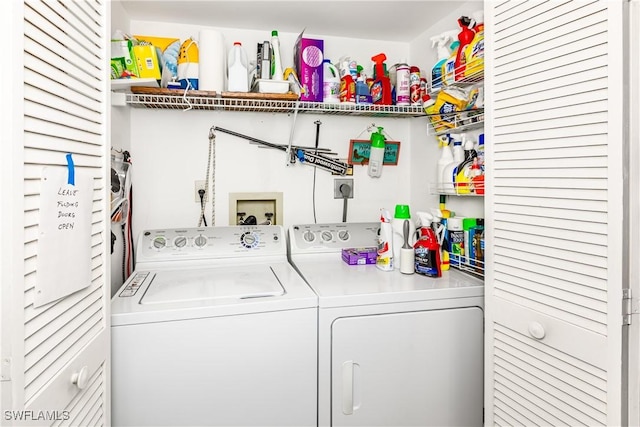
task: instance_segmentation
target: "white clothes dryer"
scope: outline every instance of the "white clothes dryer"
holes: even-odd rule
[[[319,426],[483,426],[483,280],[455,270],[444,272],[442,278],[431,278],[417,274],[405,275],[397,271],[385,272],[372,265],[349,265],[341,259],[341,249],[377,246],[379,223],[297,224],[288,229],[290,260],[319,297]]]
[[[136,270],[112,299],[112,425],[117,426],[317,426],[317,298],[287,260],[285,232],[281,226],[240,226],[157,230],[144,231],[138,240]]]

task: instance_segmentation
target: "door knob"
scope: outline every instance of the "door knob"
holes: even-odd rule
[[[80,370],[79,372],[75,372],[72,376],[71,380],[73,384],[77,386],[80,390],[84,389],[88,384],[89,377],[88,368],[87,366],[83,366]]]

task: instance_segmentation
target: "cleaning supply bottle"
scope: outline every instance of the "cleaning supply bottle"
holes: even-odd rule
[[[415,271],[416,273],[431,277],[441,277],[442,273],[442,269],[440,255],[440,246],[438,243],[433,229],[428,226],[423,224],[420,230],[420,237],[414,245]]]
[[[475,32],[471,28],[475,27],[475,21],[469,17],[463,16],[458,19],[461,30],[458,36],[459,45],[456,56],[455,65],[455,81],[459,81],[464,79],[465,73],[466,59],[465,54],[467,46],[472,42],[475,36]]]
[[[384,53],[377,54],[371,58],[375,65],[375,75],[373,83],[371,87],[372,104],[391,105],[392,103],[391,85],[390,80],[385,74],[384,62],[387,58]]]
[[[451,139],[449,133],[439,138],[440,143],[441,147],[441,155],[438,161],[437,166],[436,176],[437,180],[437,191],[440,192],[444,191],[445,187],[444,184],[444,171],[446,167],[453,162],[453,155],[452,150],[450,144]]]
[[[431,70],[431,90],[433,91],[443,87],[443,68],[444,64],[450,56],[451,53],[448,46],[452,39],[448,31],[432,38],[431,37],[432,47],[437,47],[438,60]]]
[[[354,104],[356,101],[356,84],[351,74],[348,73],[341,77],[340,82],[340,88],[339,101],[342,103]]]
[[[473,29],[475,32],[474,38],[465,49],[465,64],[464,77],[467,78],[477,77],[484,69],[484,31],[483,12],[480,11],[473,14],[473,18],[475,22],[475,26]]]
[[[471,173],[471,168],[473,161],[477,156],[477,154],[474,148],[474,144],[472,140],[465,136],[463,136],[464,160],[455,168],[455,182],[454,184],[458,194],[469,194],[471,191],[470,183],[472,178]]]
[[[478,161],[478,156],[473,161],[471,168],[471,181],[472,191],[476,194],[481,195],[485,195],[484,186],[484,175],[482,171]]]
[[[364,75],[358,75],[356,83],[356,103],[364,105],[372,103],[370,94],[369,87],[365,82],[365,78]]]
[[[456,60],[459,49],[460,42],[456,40],[457,41],[452,42],[450,46],[451,54],[448,58],[443,64],[442,77],[442,81],[444,86],[450,85],[455,83]]]
[[[449,259],[450,265],[456,266],[460,265],[461,259],[464,254],[463,249],[464,239],[463,218],[459,217],[452,217],[447,219],[447,225],[449,248]]]
[[[376,178],[381,176],[382,172],[384,158],[385,144],[385,138],[383,134],[383,128],[378,126],[378,131],[372,133],[370,138],[371,144],[368,167],[368,175],[371,177]]]
[[[464,153],[462,147],[462,141],[458,135],[452,135],[453,145],[452,152],[453,160],[444,167],[442,180],[444,192],[446,194],[457,194],[455,183],[455,179],[457,171],[457,167],[464,161]]]
[[[411,101],[410,96],[410,68],[408,64],[403,60],[396,66],[396,105],[402,106],[406,106],[410,105]]]
[[[228,60],[228,91],[233,92],[249,92],[248,75],[248,60],[246,52],[240,42],[234,42],[232,49],[229,51]]]
[[[323,103],[340,103],[340,80],[339,73],[336,67],[331,63],[329,59],[323,59]]]
[[[411,105],[421,105],[422,96],[420,87],[421,83],[421,79],[420,68],[416,66],[410,66],[410,101]]]
[[[408,244],[413,246],[415,242],[415,234],[416,228],[411,216],[409,206],[406,205],[399,204],[395,206],[395,211],[393,219],[391,221],[393,236],[393,245],[394,259],[399,260],[400,258],[400,254],[404,239],[404,228],[405,220],[407,220],[409,224],[408,237]],[[400,268],[399,261],[395,267]]]
[[[271,79],[274,80],[280,81],[284,80],[283,74],[283,70],[279,39],[277,30],[273,30],[271,36]]]
[[[391,221],[391,216],[388,210],[384,209],[381,209],[380,222],[380,229],[379,242],[377,251],[376,266],[379,269],[383,271],[394,271],[393,246],[393,241]]]
[[[438,237],[441,250],[441,267],[442,271],[446,271],[450,269],[449,246],[449,242],[447,224],[448,219],[454,215],[454,213],[446,208],[446,195],[440,195],[439,202],[439,206],[441,231]]]

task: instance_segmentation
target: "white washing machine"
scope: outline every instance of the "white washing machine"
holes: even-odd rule
[[[144,231],[138,240],[136,271],[112,298],[111,328],[112,332],[112,425],[118,426],[317,426],[317,298],[287,260],[286,237],[282,226],[238,226]]]
[[[483,281],[456,270],[445,271],[440,278],[380,271],[375,265],[349,265],[341,259],[341,249],[377,246],[379,223],[341,223],[337,224],[297,225],[289,227],[290,260],[319,297],[319,426],[483,426]]]

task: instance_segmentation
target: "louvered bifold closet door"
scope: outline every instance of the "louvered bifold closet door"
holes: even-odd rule
[[[108,423],[108,398],[107,393],[109,341],[108,314],[109,290],[106,245],[108,224],[106,174],[108,143],[106,135],[107,112],[106,91],[108,74],[106,53],[107,27],[106,4],[104,0],[29,0],[24,3],[24,291],[23,388],[17,394],[25,408],[45,417],[46,422],[55,425],[104,425]],[[66,167],[66,153],[72,153],[76,174],[88,172],[93,180],[93,203],[91,217],[91,282],[84,289],[42,306],[33,305],[39,273],[37,268],[39,252],[38,238],[40,234],[42,190],[41,181],[45,167]],[[78,387],[72,384],[72,375],[82,373],[84,377]]]
[[[487,352],[486,399],[487,425],[620,425],[621,363],[621,300],[623,253],[623,181],[622,2],[553,0],[503,1],[487,2],[487,87],[487,194],[486,198],[487,238]]]

